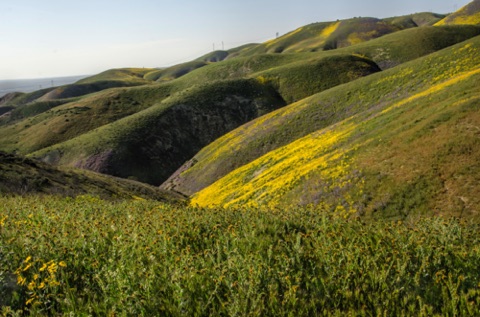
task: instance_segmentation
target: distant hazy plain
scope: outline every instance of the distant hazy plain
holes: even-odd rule
[[[51,78],[28,79],[6,80],[0,80],[0,97],[11,92],[24,92],[26,93],[35,91],[41,89],[48,88],[70,84],[75,82],[83,78],[87,77],[87,75],[80,76],[57,77]]]

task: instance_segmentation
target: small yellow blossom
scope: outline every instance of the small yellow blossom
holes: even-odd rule
[[[20,275],[18,275],[17,280],[17,284],[21,285],[21,286],[25,285],[26,281],[26,278]]]
[[[31,298],[26,301],[26,305],[28,305],[32,303],[35,299],[33,296],[32,298]]]

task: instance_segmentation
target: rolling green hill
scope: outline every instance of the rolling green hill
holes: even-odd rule
[[[398,217],[414,208],[420,213],[425,212],[476,214],[479,206],[477,182],[480,172],[475,163],[478,159],[478,94],[480,37],[396,68],[331,89],[269,114],[245,125],[221,138],[204,149],[191,160],[183,171],[162,186],[189,194],[202,190],[193,197],[192,204],[229,206],[234,205],[265,204],[271,206],[326,204],[332,211]]]
[[[144,110],[69,140],[33,153],[33,155],[51,163],[81,167],[121,177],[130,177],[153,184],[160,184],[184,162],[204,146],[232,129],[261,115],[285,105],[283,100],[271,85],[252,80],[224,81],[191,87],[188,91],[175,94]]]
[[[461,24],[480,25],[480,0],[474,0],[459,10],[446,17],[435,24],[436,26],[447,25],[463,25]]]
[[[110,81],[121,81],[135,85],[136,84],[144,84],[149,82],[144,78],[146,74],[156,70],[151,68],[123,68],[121,69],[111,69],[103,72],[96,75],[85,78],[76,82],[79,84],[93,83],[97,82]]]
[[[425,64],[423,59],[430,59],[430,56],[410,62],[414,66],[407,72],[402,73],[399,69],[393,69],[364,78],[342,86],[331,89],[320,94],[303,100],[258,119],[226,135],[199,152],[187,165],[196,164],[191,170],[183,173],[185,180],[172,180],[176,189],[189,195],[194,193],[235,169],[273,150],[319,129],[323,128],[361,112],[373,102],[379,102],[386,103],[392,96],[408,94],[413,88],[417,89],[429,84],[430,78],[435,78],[434,72],[447,71],[442,68],[457,68],[456,55],[448,56],[450,48],[438,54],[447,56],[443,66],[439,64],[436,70],[431,70],[431,63]],[[401,72],[396,83],[380,80],[392,72]],[[423,69],[424,79],[414,73],[413,69]],[[475,55],[462,58],[463,64],[466,60],[475,61]],[[374,99],[365,99],[364,93]],[[474,64],[467,64],[466,70]],[[353,91],[345,91],[347,86]]]
[[[169,97],[175,88],[169,84],[161,86],[157,85],[153,86],[112,89],[99,92],[79,99],[57,100],[45,102],[36,102],[17,107],[9,115],[0,120],[0,147],[4,150],[26,154],[60,142],[65,141],[130,115],[147,108]]]
[[[282,53],[327,50],[349,46],[400,30],[399,28],[380,19],[368,18],[356,18],[354,19],[345,20],[334,22],[324,22],[311,24],[297,29],[285,35],[262,44],[245,51],[241,55],[254,55],[262,53]]]
[[[144,85],[150,83],[149,79],[143,78],[148,74],[156,70],[143,68],[139,69],[135,68],[126,68],[122,69],[111,69],[96,75],[85,78],[73,84],[57,87],[46,93],[34,101],[46,101],[60,99],[67,99],[86,95],[111,88],[122,87],[128,87]]]
[[[334,22],[327,22],[315,23],[301,27],[280,37],[242,51],[239,55],[247,56],[263,53],[283,53],[315,51],[328,50],[346,47],[368,41],[404,29],[427,25],[431,25],[440,20],[443,16],[431,13],[421,13],[412,15],[387,19],[365,18],[356,18],[344,20],[338,20]]]

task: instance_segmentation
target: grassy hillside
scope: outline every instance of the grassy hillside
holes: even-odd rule
[[[480,35],[480,28],[477,26],[452,26],[434,27],[424,26],[426,27],[414,28],[393,33],[374,40],[343,49],[342,52],[364,56],[373,60],[381,69],[385,70],[432,53],[479,35]]]
[[[0,196],[4,197],[11,195],[36,195],[36,194],[73,197],[87,194],[109,199],[120,199],[143,198],[174,202],[183,199],[182,197],[174,194],[165,192],[153,187],[140,183],[76,169],[60,169],[41,162],[27,158],[0,152]]]
[[[108,70],[96,75],[88,77],[78,81],[77,84],[82,84],[98,82],[107,81],[121,81],[133,84],[144,84],[149,82],[144,78],[146,74],[156,70],[151,68],[122,68],[120,69],[112,69]]]
[[[383,19],[387,22],[401,29],[411,28],[416,27],[431,26],[443,19],[445,15],[428,12],[421,12],[423,13],[418,13],[402,16]]]
[[[352,19],[333,22],[314,23],[297,29],[280,37],[257,46],[243,52],[242,55],[247,56],[262,53],[281,53],[329,50],[349,46],[373,39],[399,30],[399,27],[379,19],[369,18],[356,18]]]
[[[319,59],[305,60],[287,64],[289,65],[272,68],[268,70],[257,73],[259,79],[272,83],[277,89],[279,93],[287,103],[291,103],[338,85],[352,81],[358,78],[372,74],[381,70],[373,61],[362,57],[351,55],[335,55]]]
[[[153,184],[160,184],[183,163],[204,146],[232,129],[257,117],[285,105],[283,100],[271,85],[254,80],[238,80],[234,81],[225,81],[192,87],[187,91],[170,96],[163,101],[135,114],[62,143],[44,149],[32,154],[52,163],[81,167],[121,177],[130,177]]]
[[[448,16],[435,24],[435,25],[439,26],[444,25],[452,25],[450,24],[457,25],[467,24],[474,25],[480,25],[480,0],[474,0],[459,10]]]
[[[475,163],[479,156],[477,134],[479,61],[480,37],[405,65],[329,90],[260,118],[228,134],[201,151],[191,162],[193,166],[169,184],[177,190],[189,194],[214,183],[194,196],[191,203],[203,205],[267,204],[273,206],[294,204],[324,203],[333,210],[372,215],[377,213],[383,216],[403,217],[413,205],[420,212],[448,212],[476,215],[479,205],[477,187],[472,185],[480,175]]]
[[[412,89],[417,89],[428,86],[430,79],[435,77],[434,72],[443,72],[456,67],[454,59],[458,57],[450,54],[454,47],[437,54],[443,57],[444,62],[432,71],[430,63],[425,63],[430,57],[413,61],[408,71],[402,72],[402,68],[394,69],[370,76],[347,85],[335,88],[297,103],[252,122],[237,130],[221,138],[204,149],[186,165],[196,164],[190,171],[184,172],[185,179],[174,177],[171,184],[165,184],[189,195],[201,189],[237,168],[277,148],[317,130],[347,118],[371,107],[371,104],[388,103],[390,99],[394,100],[401,99],[405,95],[411,94]],[[468,70],[476,60],[477,56],[463,56],[462,60],[471,62],[464,69]],[[397,82],[383,80],[384,77],[388,77],[391,72],[399,73]],[[418,69],[421,76],[413,71]],[[365,99],[364,95],[370,96]]]
[[[179,80],[160,84],[121,89],[111,89],[77,99],[65,104],[66,100],[59,100],[47,102],[38,102],[17,107],[3,123],[0,127],[0,145],[2,149],[26,154],[73,139],[95,129],[131,115],[155,105],[160,109],[167,107],[184,105],[189,100],[197,99],[195,103],[208,103],[210,99],[205,98],[201,86],[197,87],[194,83],[207,81],[204,76],[197,77],[185,76]],[[220,131],[226,132],[264,112],[285,104],[278,95],[277,91],[289,102],[372,73],[380,70],[375,64],[366,58],[348,55],[344,56],[321,57],[299,61],[280,67],[270,67],[268,71],[253,73],[251,81],[270,87],[265,95],[251,95],[254,90],[239,93],[242,98],[251,96],[259,100],[268,100],[275,95],[272,105],[264,108],[257,114],[234,118],[228,123],[229,117],[225,116],[212,128],[202,124],[202,128],[196,132],[203,141],[194,147],[197,149],[213,140],[211,135],[220,136]],[[284,65],[285,57],[265,56],[249,58],[248,62],[252,70],[262,69],[271,65]],[[215,86],[229,85],[233,81],[222,83],[212,81],[208,86],[209,92],[213,94],[211,98],[227,98],[230,93],[227,88],[214,89]],[[192,113],[194,117],[188,120],[207,123],[205,118],[209,118],[209,114],[202,114],[201,111]],[[189,151],[189,156],[182,155],[170,159],[179,165],[196,153]],[[218,64],[211,64],[212,79],[226,66]],[[101,150],[99,143],[103,138],[92,140],[95,153]],[[176,122],[180,125],[172,128],[177,131],[191,130],[181,122]],[[147,135],[150,128],[144,124],[139,124]],[[113,146],[103,143],[107,148],[102,152],[106,152]],[[149,160],[151,155],[146,154],[143,160]],[[227,67],[232,67],[239,64],[236,62]],[[249,109],[237,110],[249,113]],[[221,125],[222,129],[217,129],[216,125]],[[130,138],[125,138],[125,145]],[[111,169],[95,169],[105,171]],[[146,121],[149,117],[143,116]],[[79,164],[85,167],[90,165]]]
[[[80,99],[57,100],[45,102],[37,102],[17,107],[10,115],[0,120],[0,148],[6,151],[15,151],[19,153],[26,154],[60,142],[68,140],[110,123],[138,112],[160,102],[174,93],[176,88],[170,84],[140,87],[112,89],[86,96]]]

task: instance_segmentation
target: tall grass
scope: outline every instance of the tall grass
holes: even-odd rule
[[[478,268],[480,264],[480,242],[478,236],[478,225],[453,219],[430,218],[409,222],[377,222],[367,223],[354,219],[347,220],[334,218],[317,209],[260,210],[256,209],[205,209],[177,206],[142,200],[117,202],[106,202],[90,196],[83,196],[75,199],[48,197],[1,197],[0,230],[0,300],[3,316],[72,314],[77,315],[111,315],[122,316],[147,315],[237,316],[384,315],[391,316],[478,315],[480,300]]]

